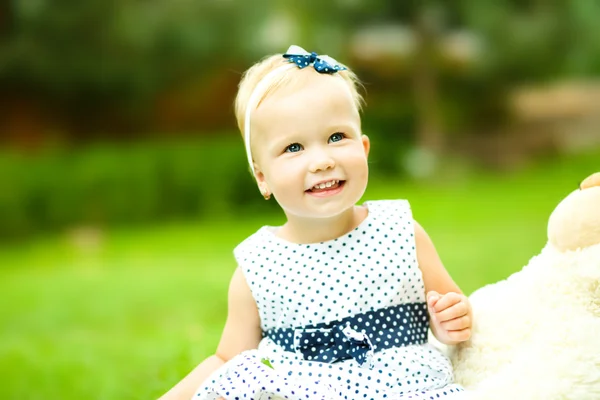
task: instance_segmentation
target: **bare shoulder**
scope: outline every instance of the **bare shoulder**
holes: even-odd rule
[[[441,264],[437,251],[433,242],[428,234],[422,226],[415,220],[413,220],[414,229],[415,245],[420,268],[421,267],[427,267],[439,262]]]
[[[454,292],[461,293],[460,289],[453,280],[444,266],[437,251],[433,242],[428,234],[422,226],[414,219],[414,228],[415,242],[417,257],[417,261],[422,274],[426,292],[433,291],[440,293]]]
[[[248,285],[242,270],[240,267],[237,267],[234,272],[230,282],[229,289],[229,294],[230,300],[232,296],[237,297],[252,297],[251,291],[249,285]]]
[[[413,221],[415,237],[418,241],[419,237],[421,239],[429,238],[428,234],[426,232],[419,222],[413,219]]]
[[[216,353],[220,358],[226,361],[243,351],[256,348],[262,336],[260,325],[260,319],[255,301],[253,297],[242,270],[238,267],[233,274],[230,282],[228,294],[228,309],[226,322]]]

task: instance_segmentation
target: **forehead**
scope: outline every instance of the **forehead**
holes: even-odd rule
[[[327,125],[360,124],[359,114],[347,81],[337,75],[320,74],[307,68],[295,72],[293,79],[288,83],[266,97],[253,113],[251,120],[251,129],[253,137],[256,132],[259,136],[273,132],[287,132],[305,129],[316,129],[323,128]]]

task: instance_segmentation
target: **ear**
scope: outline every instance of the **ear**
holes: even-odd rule
[[[368,157],[370,149],[370,141],[367,135],[362,135],[361,138],[363,146],[365,153],[366,156]]]
[[[265,180],[264,175],[256,162],[253,163],[252,172],[257,182],[258,183],[262,182]]]
[[[263,195],[272,193],[270,191],[263,172],[259,168],[258,164],[254,163],[254,176],[256,180],[258,187],[260,191]]]

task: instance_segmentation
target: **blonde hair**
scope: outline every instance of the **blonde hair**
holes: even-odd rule
[[[279,88],[292,82],[294,76],[301,70],[288,60],[283,57],[283,54],[276,54],[266,57],[251,67],[243,74],[235,101],[235,115],[240,132],[244,137],[246,111],[249,106],[256,109],[263,100]],[[358,111],[362,110],[364,100],[358,89],[363,86],[356,75],[351,70],[347,69],[334,73],[339,75],[347,84],[353,98],[356,107]],[[255,104],[249,104],[250,99],[258,85],[272,72],[281,68],[281,73],[272,75],[270,82],[266,82],[264,93],[260,93]],[[282,67],[289,64],[290,68],[284,68]],[[343,64],[338,63],[338,65],[343,66]]]

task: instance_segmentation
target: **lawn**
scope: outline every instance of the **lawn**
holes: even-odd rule
[[[150,226],[113,229],[108,231],[59,234],[0,249],[0,355],[0,399],[155,399],[214,350],[225,318],[227,283],[235,267],[231,251],[236,244],[263,224],[277,224],[281,216],[266,216],[263,220],[253,216],[242,220],[227,217]],[[598,153],[574,158],[556,159],[517,173],[470,175],[434,183],[409,184],[390,180],[373,181],[365,199],[406,197],[412,202],[414,215],[430,234],[447,268],[466,293],[470,293],[481,286],[502,279],[526,264],[546,243],[546,220],[554,206],[587,175],[600,169]]]

